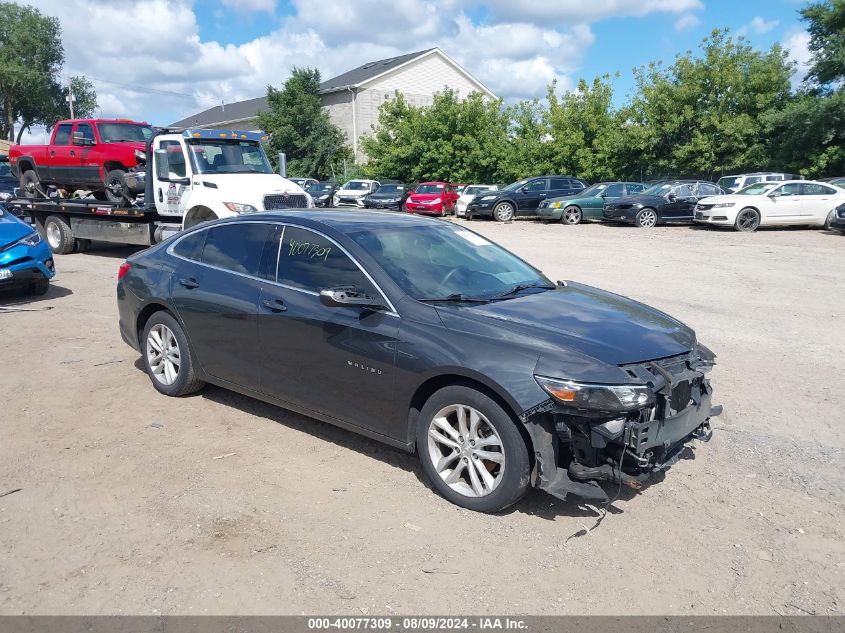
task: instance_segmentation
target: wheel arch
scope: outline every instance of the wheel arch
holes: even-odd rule
[[[203,204],[198,204],[190,208],[185,214],[183,221],[183,230],[190,228],[202,222],[213,219],[217,219],[219,216],[213,209]]]
[[[128,171],[128,167],[125,166],[121,161],[115,160],[108,160],[103,163],[103,177],[105,178],[106,174],[111,171],[116,169],[124,171]]]
[[[183,325],[177,313],[163,302],[157,300],[153,300],[146,304],[141,310],[136,318],[135,325],[135,331],[138,337],[139,343],[141,345],[142,334],[145,327],[150,318],[156,313],[163,311],[168,313],[182,325]]]
[[[448,386],[464,386],[478,391],[488,396],[500,405],[503,409],[512,419],[528,448],[529,455],[534,455],[533,444],[524,424],[520,420],[518,413],[521,409],[511,395],[501,386],[482,375],[455,369],[449,369],[425,379],[415,390],[408,405],[408,425],[407,430],[408,446],[414,451],[417,427],[420,413],[426,401],[437,391]]]

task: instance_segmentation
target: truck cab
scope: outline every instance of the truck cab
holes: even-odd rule
[[[204,221],[275,209],[314,207],[312,197],[298,185],[274,172],[261,144],[269,138],[261,133],[228,130],[188,129],[180,131],[158,133],[148,141],[153,157],[152,175],[146,181],[145,204],[154,205],[158,214],[165,218],[180,218],[184,229]]]

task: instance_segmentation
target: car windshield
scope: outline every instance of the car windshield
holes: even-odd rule
[[[423,184],[418,186],[415,190],[415,194],[432,194],[439,193],[443,191],[443,185],[437,184]]]
[[[310,193],[315,192],[327,192],[332,189],[332,185],[329,183],[313,183],[307,187],[306,191]]]
[[[780,183],[757,183],[746,187],[734,193],[734,195],[762,195],[769,191]]]
[[[529,179],[525,179],[513,183],[503,188],[503,191],[514,191],[518,189],[527,183]]]
[[[671,183],[657,183],[640,192],[645,195],[652,195],[661,196],[666,194],[674,185]]]
[[[608,183],[597,183],[578,193],[578,195],[585,197],[598,196],[603,190],[607,188]]]
[[[187,142],[192,149],[192,158],[197,172],[205,174],[226,173],[261,173],[265,174],[274,173],[258,141],[211,140],[192,139]]]
[[[405,190],[405,186],[398,184],[386,184],[379,187],[376,192],[378,194],[402,194]]]
[[[407,294],[418,300],[433,300],[490,299],[510,291],[517,285],[526,284],[551,287],[555,286],[544,275],[505,249],[472,232],[450,223],[433,222],[423,226],[375,228],[348,233],[349,237],[366,250]]]
[[[349,181],[342,186],[342,190],[369,190],[369,183],[365,181]]]
[[[146,142],[153,134],[153,130],[151,126],[134,123],[109,123],[101,122],[96,124],[101,141],[105,143],[120,142]]]
[[[728,176],[718,179],[717,185],[724,190],[732,189],[737,187],[739,185],[741,178],[740,176]]]

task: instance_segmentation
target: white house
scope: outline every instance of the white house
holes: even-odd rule
[[[371,132],[378,119],[379,106],[399,91],[412,106],[423,106],[432,104],[435,93],[451,89],[464,98],[474,91],[493,99],[498,98],[489,89],[437,47],[426,50],[368,63],[325,81],[319,86],[322,104],[333,123],[344,132],[352,146],[357,161],[366,160],[360,148],[360,137]],[[218,106],[171,124],[176,127],[235,128],[257,130],[257,112],[267,108],[266,96],[254,99]]]

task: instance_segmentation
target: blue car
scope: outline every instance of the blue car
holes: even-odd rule
[[[49,247],[36,230],[10,213],[6,208],[0,205],[0,290],[11,288],[23,288],[28,294],[39,295],[46,293],[49,287],[49,281],[55,274],[53,255]]]

